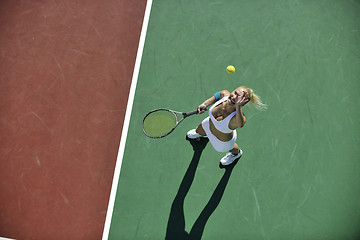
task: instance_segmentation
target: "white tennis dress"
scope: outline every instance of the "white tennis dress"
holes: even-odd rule
[[[234,144],[236,140],[237,136],[236,130],[233,130],[228,127],[230,120],[236,115],[236,111],[235,111],[230,114],[225,118],[219,121],[215,119],[212,113],[213,108],[217,106],[223,102],[228,100],[228,97],[223,97],[223,98],[217,101],[209,110],[209,117],[205,118],[202,122],[202,126],[209,140],[216,151],[221,152],[227,152],[234,148]],[[233,133],[233,138],[226,142],[224,142],[220,140],[212,133],[210,129],[210,125],[209,121],[213,121],[212,122],[217,130],[224,133]]]

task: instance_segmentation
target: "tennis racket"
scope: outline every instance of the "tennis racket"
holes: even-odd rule
[[[156,109],[151,111],[147,113],[143,120],[142,125],[143,131],[145,135],[151,138],[162,138],[170,134],[183,120],[189,116],[193,115],[198,114],[198,109],[187,113],[174,111],[169,109],[159,108],[161,109]]]

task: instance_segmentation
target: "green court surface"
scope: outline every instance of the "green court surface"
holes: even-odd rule
[[[348,0],[278,0],[274,1],[262,0],[206,0],[154,0],[152,7],[140,70],[109,235],[109,239],[188,239],[230,239],[301,239],[306,240],[319,239],[357,239],[360,232],[360,131],[359,111],[360,99],[360,2]],[[149,139],[142,132],[142,120],[146,113],[155,108],[168,108],[180,111],[191,111],[217,91],[225,89],[230,91],[241,85],[252,87],[268,106],[268,110],[261,112],[247,105],[244,110],[248,121],[243,128],[238,130],[238,144],[245,153],[233,169],[219,169],[219,161],[224,154],[216,152],[209,143],[201,150],[207,142],[190,142],[185,139],[186,132],[198,125],[208,114],[192,116],[184,120],[172,134],[162,139]],[[228,76],[225,70],[227,65],[235,65],[236,73]]]

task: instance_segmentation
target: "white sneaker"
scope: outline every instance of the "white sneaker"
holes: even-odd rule
[[[201,137],[206,138],[208,137],[203,135],[202,135],[196,132],[196,129],[193,129],[187,132],[187,137],[191,139],[197,139]]]
[[[228,165],[229,165],[235,161],[236,159],[240,158],[242,154],[242,150],[240,149],[238,150],[240,150],[238,154],[237,155],[230,153],[229,153],[223,157],[220,161],[221,164],[225,166]]]

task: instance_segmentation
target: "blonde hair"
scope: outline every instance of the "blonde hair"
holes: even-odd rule
[[[268,106],[262,102],[260,96],[259,96],[256,94],[255,94],[253,89],[246,87],[244,87],[247,92],[248,92],[250,99],[250,103],[254,105],[258,110],[266,110]]]

